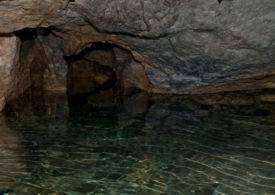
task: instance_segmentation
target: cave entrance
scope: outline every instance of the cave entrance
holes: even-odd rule
[[[21,39],[21,43],[20,57],[18,67],[15,71],[18,71],[18,87],[22,92],[29,88],[33,91],[38,91],[42,97],[45,93],[52,92],[63,94],[67,93],[70,102],[84,102],[80,100],[92,100],[89,102],[97,102],[97,100],[103,100],[107,102],[115,102],[120,101],[122,97],[130,96],[150,87],[143,65],[135,60],[131,52],[117,45],[106,42],[93,42],[90,46],[79,53],[68,56],[64,53],[66,44],[65,40],[51,32],[51,29],[24,29],[17,32],[17,36]],[[96,101],[89,97],[94,96],[98,97]],[[76,99],[76,101],[70,101]],[[79,100],[79,98],[85,98]]]
[[[113,48],[114,46],[108,43],[94,42],[91,47],[87,48],[79,53],[80,54],[64,57],[68,64],[67,83],[67,92],[69,99],[70,103],[74,104],[79,102],[87,101],[97,103],[113,103],[117,92],[117,74],[114,68],[115,56]],[[100,96],[100,99],[96,98]]]
[[[116,76],[115,72],[113,68],[114,58],[113,50],[111,45],[107,43],[93,43],[91,47],[87,48],[77,55],[70,56],[65,58],[68,64],[67,85],[67,92],[69,96],[78,95],[86,95],[93,92],[107,88],[111,88],[115,87],[116,80]]]
[[[20,50],[18,67],[15,69],[18,81],[17,84],[20,86],[17,88],[24,89],[31,88],[32,91],[41,91],[64,92],[67,90],[66,86],[67,64],[64,59],[63,44],[62,39],[56,36],[48,29],[34,28],[36,29],[24,29],[15,33],[19,37],[21,41],[21,45]]]
[[[134,59],[131,52],[119,46],[111,44],[107,42],[93,42],[91,47],[87,48],[78,54],[65,57],[65,59],[68,65],[67,84],[67,93],[70,104],[77,104],[85,102],[89,104],[110,104],[120,102],[123,98],[132,96],[133,95],[142,92],[142,89],[149,86],[143,66]]]

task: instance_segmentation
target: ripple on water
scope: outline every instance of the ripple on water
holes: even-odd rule
[[[126,109],[121,105],[110,105],[97,107],[93,104],[75,105],[68,106],[67,99],[51,97],[49,102],[33,103],[33,101],[16,101],[10,104],[5,114],[0,116],[1,125],[0,162],[0,190],[4,192],[13,189],[7,194],[70,194],[74,195],[83,194],[137,194],[141,195],[168,194],[174,195],[181,194],[210,194],[214,195],[227,194],[275,194],[275,111],[275,104],[271,103],[242,106],[207,106],[185,99],[174,98],[153,100],[144,112],[129,113],[129,110],[135,110],[131,104],[131,109]],[[262,113],[255,110],[266,110]]]

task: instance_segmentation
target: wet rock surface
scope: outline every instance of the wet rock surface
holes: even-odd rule
[[[274,182],[275,178],[274,130],[275,126],[275,90],[254,90],[266,88],[275,88],[275,0],[224,0],[220,2],[213,0],[53,0],[0,0],[0,112],[7,104],[4,114],[0,116],[0,193],[21,194],[176,194],[265,194],[270,195],[275,194]],[[113,47],[107,51],[95,51],[84,56],[68,66],[66,59],[80,54],[86,49],[99,42]],[[113,89],[91,93],[109,83],[115,84],[113,77],[118,81]],[[90,93],[88,97],[67,98],[65,90],[77,94]],[[19,34],[22,30],[28,33],[23,41]],[[41,91],[32,90],[20,96],[28,88],[40,89]],[[48,94],[47,91],[59,91],[60,94]],[[186,94],[186,96],[168,95],[162,94]]]
[[[172,93],[176,94],[193,93],[207,93],[264,88],[274,88],[275,28],[274,23],[275,17],[274,10],[275,4],[273,0],[253,0],[245,2],[239,0],[218,2],[214,0],[210,1],[196,0],[192,1],[184,0],[140,0],[127,1],[123,0],[110,0],[42,1],[38,0],[10,1],[5,0],[0,2],[0,33],[10,33],[24,28],[49,27],[57,35],[63,39],[63,50],[66,55],[71,55],[79,53],[94,42],[105,41],[123,48],[131,52],[136,61],[141,64],[146,76],[150,84],[142,87],[148,91],[158,93]],[[135,79],[130,82],[138,86],[141,79]],[[139,67],[138,63],[134,67]]]
[[[84,51],[77,56],[73,56],[68,59],[69,66],[68,69],[68,95],[76,95],[87,94],[109,85],[115,85],[116,80],[115,73],[112,68],[113,64],[113,51],[109,48],[95,49],[94,50],[92,46],[90,49]]]
[[[134,59],[132,54],[128,51],[121,48],[115,47],[114,46],[113,50],[115,58],[115,62],[114,63],[113,68],[116,73],[117,83],[118,88],[121,92],[122,94],[126,95],[129,93],[131,94],[134,90],[139,89],[141,89],[145,91],[150,91],[151,89],[151,85],[149,80],[147,76],[143,65]]]
[[[48,34],[44,35],[43,34],[39,36],[38,35],[38,39],[41,43],[43,49],[45,53],[45,58],[48,60],[45,71],[43,73],[43,89],[47,91],[53,91],[66,92],[67,90],[67,81],[68,65],[64,58],[64,52],[62,49],[62,43],[63,45],[62,39],[61,39],[57,37],[52,34]]]
[[[23,91],[29,86],[24,86],[24,87],[20,85],[20,79],[23,79],[18,71],[19,63],[19,50],[21,42],[20,41],[15,35],[11,34],[9,35],[1,35],[0,38],[0,76],[1,74],[0,81],[0,111],[4,108],[6,101],[10,99],[11,96],[15,96],[19,94]],[[17,91],[18,87],[20,90],[20,87],[23,87],[23,90]]]

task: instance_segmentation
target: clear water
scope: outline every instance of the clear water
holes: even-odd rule
[[[218,105],[206,106],[181,97],[157,97],[150,100],[146,95],[142,94],[132,97],[125,98],[120,104],[114,104],[110,98],[95,96],[86,101],[82,100],[74,100],[77,104],[68,105],[67,97],[40,95],[23,97],[11,103],[0,117],[0,192],[8,192],[5,194],[65,194],[76,195],[87,194],[127,195],[131,194],[146,195],[165,194],[169,195],[190,194],[215,195],[226,194],[261,194],[275,194],[275,110],[274,95],[265,96],[248,103],[244,103],[237,98],[243,105]]]

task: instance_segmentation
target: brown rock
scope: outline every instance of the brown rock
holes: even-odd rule
[[[4,108],[5,107],[6,101],[5,97],[2,95],[0,98],[0,110],[1,112]]]
[[[61,91],[65,92],[66,90],[67,63],[65,61],[61,49],[62,45],[59,46],[61,40],[60,40],[52,35],[46,36],[40,36],[32,40],[28,40],[23,42],[21,50],[21,67],[25,67],[25,73],[18,78],[26,78],[23,80],[30,80],[28,86],[32,86],[39,89],[43,89],[49,91]]]
[[[5,102],[9,99],[15,97],[19,95],[19,92],[16,90],[12,90],[15,88],[19,88],[18,83],[20,75],[18,75],[16,70],[17,70],[18,65],[19,53],[20,43],[19,39],[15,36],[11,34],[12,35],[2,36],[0,38],[0,111],[4,108]],[[20,85],[22,87],[26,87],[21,85]]]
[[[143,65],[134,60],[132,55],[129,51],[116,47],[114,48],[115,58],[114,69],[116,73],[118,81],[119,81],[118,85],[121,90],[122,90],[124,94],[127,94],[127,91],[131,92],[131,89],[136,88],[141,89],[146,91],[150,91],[151,87],[151,85],[147,76]]]
[[[34,28],[38,26],[43,27],[47,27],[54,24],[57,25],[63,24],[65,21],[65,16],[67,12],[66,7],[68,6],[69,0],[26,0],[22,1],[0,1],[0,13],[1,17],[0,24],[0,32],[8,33],[20,30],[24,28]]]
[[[65,55],[74,55],[79,53],[85,49],[87,47],[91,47],[93,42],[103,42],[101,43],[109,42],[113,44],[119,45],[126,48],[126,44],[121,40],[120,40],[119,36],[110,34],[108,33],[103,33],[99,32],[90,25],[87,24],[83,25],[77,25],[73,23],[69,23],[62,26],[58,26],[54,28],[53,27],[53,32],[64,40],[64,49]]]
[[[66,92],[67,88],[67,79],[68,65],[64,58],[64,54],[62,46],[63,46],[63,40],[51,34],[49,34],[44,36],[39,36],[38,38],[41,43],[42,49],[43,49],[48,62],[45,70],[43,76],[43,89],[49,91],[62,92]]]
[[[121,47],[131,52],[137,63],[141,63],[142,67],[135,64],[126,67],[125,72],[137,71],[137,75],[132,75],[125,79],[124,85],[131,89],[131,85],[155,93],[183,94],[200,93],[213,93],[227,91],[244,90],[262,88],[274,88],[274,55],[275,51],[274,0],[264,0],[236,1],[225,1],[220,4],[215,1],[190,0],[153,1],[95,0],[80,0],[76,1],[62,0],[35,0],[13,1],[1,0],[0,5],[0,33],[10,33],[25,28],[50,27],[51,31],[63,39],[63,46],[65,55],[71,55],[79,53],[95,42],[107,42]],[[45,85],[50,86],[54,84],[50,81],[59,79],[55,66],[50,66],[45,75],[47,81]],[[12,80],[17,79],[11,75]],[[63,81],[54,88],[61,85]]]
[[[106,84],[114,79],[114,73],[112,69],[106,66],[103,66],[94,62],[90,62],[86,60],[76,60],[78,61],[71,62],[69,67],[68,78],[68,92],[70,95],[79,94],[83,94],[91,92]]]
[[[151,86],[147,76],[144,68],[142,64],[132,60],[131,63],[124,68],[122,73],[123,77],[123,82],[126,89],[128,85],[129,86],[132,86],[137,88],[142,89],[146,91],[150,91]]]
[[[113,67],[113,54],[112,50],[108,49],[95,49],[97,50],[92,50],[92,51],[85,54],[84,58],[89,61],[95,62],[101,65],[107,66],[111,68]]]

